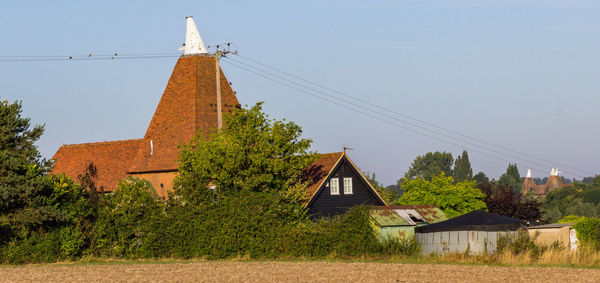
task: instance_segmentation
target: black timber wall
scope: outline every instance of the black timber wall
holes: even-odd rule
[[[369,187],[368,183],[361,176],[348,161],[344,158],[324,183],[307,207],[309,215],[314,218],[323,217],[329,217],[345,213],[349,209],[354,206],[363,204],[368,205],[384,205]],[[331,178],[339,178],[339,195],[331,195],[329,186],[327,186]],[[353,194],[344,194],[343,181],[344,177],[352,177]]]

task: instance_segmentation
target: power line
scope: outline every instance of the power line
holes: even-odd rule
[[[596,173],[589,172],[572,167],[568,165],[541,158],[522,152],[518,151],[481,139],[455,131],[429,122],[396,111],[370,102],[360,98],[353,96],[347,94],[312,81],[310,81],[290,73],[282,70],[257,61],[241,55],[237,56],[241,58],[288,76],[321,88],[366,104],[377,108],[429,126],[460,136],[470,139],[507,151],[526,156],[538,160],[554,164],[580,172],[587,174],[593,175]],[[550,166],[529,160],[513,155],[507,154],[512,157],[534,164],[550,168]],[[489,150],[489,148],[476,145],[471,142],[466,141],[452,137],[450,138],[468,143]],[[242,62],[236,61],[237,62],[243,64]],[[426,130],[430,131],[432,130],[426,129]]]
[[[504,153],[500,152],[496,150],[473,143],[467,140],[462,139],[438,132],[422,126],[409,122],[402,120],[390,115],[382,113],[378,113],[378,114],[397,121],[429,132],[438,135],[475,146],[480,148],[486,150],[499,154],[506,155],[523,161],[542,166],[547,166],[544,164],[538,163],[523,159],[517,156]],[[307,86],[287,79],[269,72],[260,69],[238,61],[234,59],[234,61],[247,67],[267,74],[287,82],[322,94],[335,99],[338,99],[344,102],[360,108],[365,109],[369,111],[374,112],[374,111],[356,103],[331,95],[327,93]]]
[[[594,175],[595,174],[563,164],[555,162],[518,151],[440,126],[382,106],[328,87],[313,81],[307,80],[298,76],[250,58],[236,54],[240,58],[287,76],[305,83],[300,83],[237,60],[226,56],[226,58],[247,67],[244,68],[231,62],[224,61],[239,68],[255,74],[259,74],[247,68],[266,74],[260,76],[276,82],[307,94],[306,92],[288,84],[295,85],[313,92],[311,95],[320,99],[324,98],[314,94],[314,92],[336,99],[365,110],[434,134],[440,136],[461,142],[498,154],[511,157],[528,163],[550,168],[550,166],[478,144],[475,141],[510,152],[526,156],[541,161],[559,165],[586,174]],[[0,56],[0,63],[40,62],[63,61],[116,60],[166,58],[179,57],[181,53],[169,53],[107,54],[93,54],[68,56],[60,55],[34,55],[12,56]],[[364,106],[364,104],[411,120],[473,141],[463,139],[436,131],[423,126],[406,121],[394,116],[374,111]],[[391,123],[396,126],[460,147],[497,159],[497,157],[445,140],[406,127]],[[383,122],[383,119],[346,106],[336,102],[324,99],[329,102],[352,110]],[[306,84],[358,101],[361,105],[307,85]],[[586,176],[562,170],[568,174],[582,177]],[[533,169],[543,171],[535,167],[527,166]],[[512,162],[504,159],[500,160]]]
[[[85,55],[75,55],[63,56],[59,55],[25,56],[0,56],[0,63],[11,63],[34,62],[68,61],[81,61],[104,60],[120,60],[143,59],[168,58],[179,57],[181,53],[151,53],[129,54],[120,54],[116,53],[110,54],[102,54],[96,55],[92,53]]]
[[[324,98],[309,91],[317,92],[323,94],[322,92],[282,78],[269,72],[244,64],[246,67],[234,63],[230,61],[223,61],[236,67],[275,82],[286,86],[298,91],[339,106],[359,113],[369,117],[419,134],[440,141],[474,152],[496,159],[511,163],[512,161],[493,155],[459,144],[407,127],[373,115],[374,111],[357,104],[341,99],[337,97],[325,94],[326,95],[334,98],[369,112],[368,113],[326,98]],[[434,134],[460,141],[465,142],[465,141],[443,134],[434,131],[396,118],[385,114],[377,113],[378,114],[412,126],[418,128],[431,132]],[[507,155],[507,154],[475,144],[468,142],[467,143],[489,151],[502,155]],[[510,155],[508,155],[528,163],[540,165],[546,168],[546,165],[537,163]],[[528,167],[537,170],[544,171],[534,166],[526,166],[522,164],[518,164],[521,166]],[[564,172],[566,173],[584,178],[585,176],[570,172]],[[308,91],[296,87],[290,84],[294,84],[298,86],[310,90]],[[248,68],[249,67],[264,74],[259,73]]]
[[[414,132],[421,135],[446,143],[453,145],[459,148],[467,149],[467,150],[481,154],[488,157],[507,162],[511,163],[512,161],[477,150],[449,141],[419,131],[381,118],[371,114],[365,112],[334,101],[314,94],[284,82],[278,80],[245,67],[236,64],[229,61],[222,61],[238,68],[254,74],[277,83],[288,87],[305,94],[309,95],[327,102],[356,112],[376,120],[410,131]],[[534,167],[529,167],[536,170],[544,171],[540,169],[535,167]],[[525,165],[516,163],[521,166]],[[582,177],[584,176],[576,175]]]

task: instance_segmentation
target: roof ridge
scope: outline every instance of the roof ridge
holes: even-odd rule
[[[322,156],[334,156],[339,155],[344,153],[342,152],[333,152],[329,153],[317,153],[317,155]]]
[[[117,140],[111,141],[92,142],[73,144],[64,144],[61,146],[68,147],[84,146],[91,145],[103,144],[120,143],[131,142],[136,141],[140,141],[144,139],[142,138],[138,138],[136,139]]]

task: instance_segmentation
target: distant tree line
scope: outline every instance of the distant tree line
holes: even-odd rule
[[[496,180],[490,180],[483,171],[474,174],[466,150],[454,160],[449,152],[430,152],[416,157],[403,177],[393,186],[388,186],[387,189],[394,189],[401,192],[393,195],[395,197],[392,203],[399,204],[429,204],[436,205],[446,211],[449,216],[455,216],[468,212],[476,207],[505,216],[535,221],[542,223],[553,223],[566,216],[571,215],[590,217],[600,217],[600,175],[593,177],[586,177],[579,181],[562,177],[563,182],[572,186],[551,191],[544,199],[537,197],[530,191],[527,195],[523,193],[522,184],[523,180],[516,164],[509,164],[505,172]],[[464,188],[474,187],[485,196],[480,199],[477,194],[469,191],[469,197],[465,199],[456,199],[454,194],[465,194]],[[482,200],[485,206],[467,205],[468,209],[458,210],[447,209],[464,205],[468,202],[476,202]],[[543,184],[547,181],[547,177],[534,179],[537,184]],[[374,178],[374,173],[371,179],[381,187]],[[444,191],[438,191],[443,187]]]

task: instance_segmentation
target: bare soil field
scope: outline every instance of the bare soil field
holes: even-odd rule
[[[600,282],[600,269],[588,269],[545,267],[521,267],[475,266],[426,264],[374,263],[302,262],[187,262],[183,263],[141,263],[76,265],[66,264],[24,266],[0,266],[0,282],[71,282],[75,281],[98,282],[163,282],[167,281],[188,282],[330,282],[334,281],[349,282],[518,282]]]

